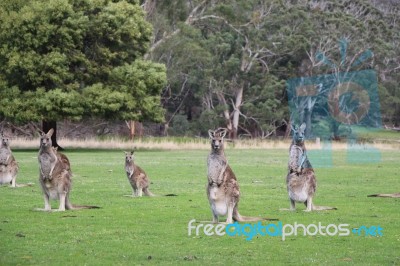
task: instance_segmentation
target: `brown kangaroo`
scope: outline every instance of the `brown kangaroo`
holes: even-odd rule
[[[134,163],[134,152],[133,151],[129,152],[125,152],[125,169],[127,176],[128,179],[132,187],[133,191],[132,197],[142,197],[143,192],[146,196],[153,196],[155,195],[150,192],[149,187],[150,182],[148,177],[144,170]]]
[[[66,155],[57,152],[57,148],[52,147],[51,137],[54,131],[51,128],[47,134],[42,133],[40,140],[40,148],[38,156],[39,166],[39,181],[41,185],[43,193],[45,205],[45,208],[38,210],[51,211],[50,199],[60,200],[58,211],[62,211],[74,209],[85,209],[100,208],[96,206],[80,206],[72,205],[69,199],[69,194],[71,190],[72,180],[72,174],[69,160]]]
[[[228,163],[224,151],[224,139],[228,129],[220,128],[214,131],[210,130],[208,131],[211,142],[211,152],[208,157],[207,163],[208,171],[208,182],[206,186],[207,195],[213,216],[213,223],[219,223],[219,216],[227,216],[226,223],[232,223],[234,220],[239,222],[269,220],[275,220],[277,219],[272,219],[257,217],[251,217],[241,216],[238,211],[238,206],[240,195],[239,185],[237,181],[236,177]]]
[[[18,163],[16,161],[14,157],[10,148],[9,142],[9,138],[3,135],[3,133],[1,134],[0,155],[0,185],[3,184],[10,184],[13,188],[17,187],[16,183],[16,179],[19,169]]]
[[[289,153],[288,173],[286,180],[290,203],[290,210],[295,210],[295,202],[302,202],[307,206],[305,211],[320,210],[337,210],[333,207],[321,206],[317,206],[313,204],[313,198],[315,194],[317,182],[316,180],[315,173],[307,156],[304,141],[305,136],[304,135],[306,124],[304,123],[299,127],[292,127],[293,133],[293,140],[290,146]]]

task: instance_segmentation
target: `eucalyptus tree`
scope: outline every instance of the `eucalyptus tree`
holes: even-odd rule
[[[387,92],[384,85],[385,73],[393,71],[396,66],[394,61],[398,60],[397,49],[395,43],[399,41],[398,32],[391,23],[393,22],[383,10],[378,8],[370,1],[361,0],[355,1],[344,1],[334,2],[328,1],[309,2],[298,5],[297,9],[307,10],[307,16],[312,25],[310,29],[313,33],[313,38],[298,68],[300,71],[298,75],[305,78],[315,76],[336,77],[336,82],[321,82],[315,86],[324,85],[318,89],[320,97],[317,102],[315,97],[301,97],[304,104],[300,104],[297,112],[305,114],[305,122],[310,122],[313,111],[317,109],[317,114],[323,112],[329,112],[328,107],[329,97],[326,96],[330,86],[336,84],[340,87],[341,83],[347,81],[342,77],[354,76],[357,80],[357,72],[359,77],[359,84],[368,77],[363,77],[359,70],[375,70],[380,83],[379,90],[382,97]],[[342,123],[328,115],[329,126],[333,139],[339,138],[339,127]],[[390,110],[385,107],[380,110],[384,113]],[[342,103],[345,97],[341,97],[336,100]],[[341,110],[349,105],[341,104]],[[377,96],[370,101],[378,101]],[[383,102],[389,100],[382,98]],[[308,123],[307,128],[312,129]],[[312,135],[310,131],[306,135]],[[312,92],[314,88],[310,87]]]
[[[156,29],[153,43],[149,56],[168,65],[175,65],[169,73],[170,84],[173,90],[174,84],[176,94],[181,95],[183,90],[175,78],[181,72],[186,73],[180,84],[197,91],[193,95],[202,106],[202,112],[200,119],[211,114],[214,119],[221,115],[224,121],[220,126],[224,126],[229,129],[230,137],[236,138],[240,125],[240,120],[248,122],[252,120],[256,125],[260,124],[258,116],[247,117],[241,110],[245,100],[250,103],[254,100],[247,97],[250,86],[258,85],[262,81],[253,77],[269,73],[270,58],[277,56],[267,47],[271,45],[267,37],[261,29],[265,28],[265,17],[272,15],[274,8],[280,8],[276,3],[267,3],[255,1],[168,1],[169,5],[154,0],[144,2],[144,6],[149,9],[148,17]],[[187,60],[178,59],[181,49],[185,46],[194,48],[193,52],[181,53]],[[193,66],[188,68],[189,64],[174,64],[183,61],[192,62]],[[178,16],[174,13],[178,4],[181,9]],[[273,88],[270,86],[258,86],[258,88]],[[282,95],[283,84],[281,84],[280,90]],[[194,62],[200,62],[196,66]],[[190,77],[188,83],[186,77]],[[254,98],[259,100],[258,95]]]
[[[190,112],[195,105],[198,109],[196,118],[201,125],[217,125],[227,127],[230,131],[230,136],[234,138],[240,132],[248,135],[265,137],[275,134],[277,129],[288,124],[290,119],[285,90],[285,80],[296,77],[308,77],[364,69],[375,69],[381,79],[386,77],[388,85],[381,84],[379,92],[388,95],[395,95],[393,88],[398,70],[398,14],[395,3],[389,11],[386,5],[367,0],[309,1],[272,0],[268,1],[225,1],[145,0],[143,6],[147,13],[147,18],[153,25],[155,29],[151,47],[146,57],[168,64],[168,85],[164,95],[168,119],[179,113],[184,113],[193,118]],[[305,101],[304,111],[306,120],[311,122],[311,115],[317,107],[314,101]],[[348,41],[347,54],[342,58],[339,41],[344,39]],[[373,51],[373,55],[359,64],[354,64],[366,50]],[[335,68],[323,63],[317,55],[332,58]],[[392,97],[385,100],[385,106],[398,106]],[[337,127],[332,119],[332,131],[337,132]],[[395,117],[394,113],[384,111],[391,117]],[[353,65],[357,67],[347,68]]]

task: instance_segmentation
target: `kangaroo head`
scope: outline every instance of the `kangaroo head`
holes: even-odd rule
[[[210,130],[208,131],[210,139],[211,139],[211,144],[212,150],[218,151],[223,149],[224,138],[227,133],[227,129],[223,128],[219,128],[215,130]]]
[[[306,124],[304,123],[299,127],[295,126],[293,127],[292,125],[293,135],[293,142],[296,144],[300,144],[300,145],[304,143],[305,136],[305,132]]]
[[[3,133],[1,133],[1,145],[5,147],[8,147],[9,145],[9,138],[3,135]]]
[[[133,162],[134,158],[133,154],[135,153],[132,151],[130,152],[125,152],[125,158],[126,162]]]
[[[51,137],[54,131],[55,130],[51,129],[45,134],[43,132],[40,138],[40,146],[43,147],[52,147],[52,142]]]

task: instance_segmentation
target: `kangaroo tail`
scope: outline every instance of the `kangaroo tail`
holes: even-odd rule
[[[148,188],[144,188],[146,189],[143,189],[143,193],[147,196],[151,196],[150,197],[156,196],[151,192],[150,191]]]
[[[101,208],[97,206],[83,205],[73,205],[70,201],[68,196],[66,199],[65,208],[68,210],[72,210],[89,209],[98,209]]]
[[[88,209],[97,209],[101,208],[99,206],[83,205],[72,205],[72,210]]]
[[[243,216],[236,212],[237,213],[233,215],[233,220],[237,221],[238,222],[251,222],[264,221],[268,220],[269,221],[276,221],[280,220],[275,218],[257,217]]]
[[[16,187],[28,187],[29,185],[29,187],[33,186],[33,183],[28,183],[24,184],[15,184]]]
[[[336,207],[322,206],[313,205],[312,210],[318,211],[325,210],[337,210],[337,208]]]
[[[369,195],[366,197],[380,197],[395,198],[400,198],[400,193],[395,193],[391,194],[375,194]]]

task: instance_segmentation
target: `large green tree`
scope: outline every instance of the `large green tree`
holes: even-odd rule
[[[134,1],[86,0],[45,0],[13,1],[7,0],[0,5],[0,102],[0,116],[19,122],[32,121],[54,122],[65,118],[78,120],[84,117],[97,116],[108,119],[162,121],[164,117],[163,110],[160,104],[160,93],[166,82],[166,71],[164,65],[143,60],[143,55],[147,52],[152,34],[152,26],[145,19],[143,9]]]

